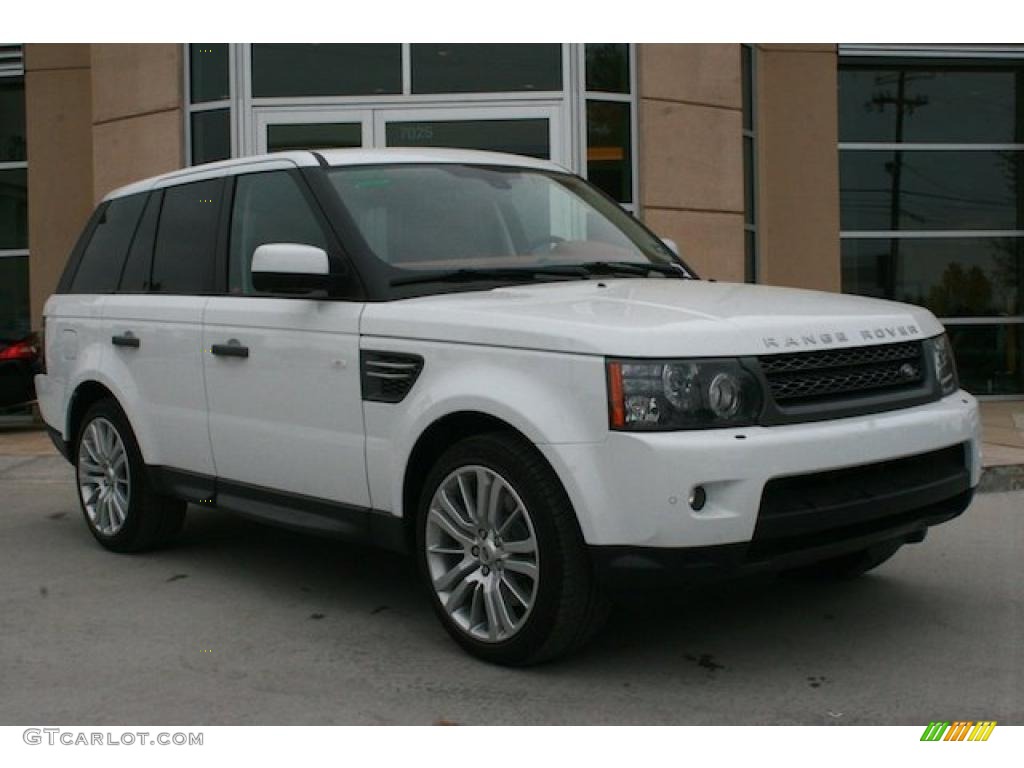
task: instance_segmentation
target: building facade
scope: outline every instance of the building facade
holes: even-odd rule
[[[441,146],[492,149],[550,158],[589,178],[657,232],[678,242],[685,259],[704,277],[851,292],[924,304],[947,322],[967,389],[984,396],[1024,396],[1024,319],[1019,288],[1024,275],[1024,49],[1012,47],[924,46],[527,44],[513,45],[419,44],[195,44],[179,45],[33,45],[0,47],[0,334],[10,336],[38,326],[42,307],[93,204],[116,186],[189,164],[297,147]]]

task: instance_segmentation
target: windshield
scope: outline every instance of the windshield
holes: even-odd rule
[[[425,271],[523,269],[602,263],[675,267],[680,263],[672,252],[620,207],[580,179],[569,174],[523,169],[450,164],[335,167],[327,173],[373,256],[394,268],[412,275]],[[632,270],[642,276],[645,270]]]

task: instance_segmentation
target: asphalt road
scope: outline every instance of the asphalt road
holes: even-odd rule
[[[962,719],[1024,724],[1024,493],[983,495],[961,519],[939,528],[869,576],[841,585],[809,585],[776,578],[737,582],[678,596],[670,602],[647,599],[617,610],[607,629],[587,651],[569,660],[525,671],[492,667],[465,656],[438,626],[404,558],[264,527],[213,510],[192,508],[182,539],[171,549],[140,556],[108,554],[93,541],[81,519],[69,468],[55,457],[0,457],[0,725],[84,724],[119,725],[429,723],[913,724]]]

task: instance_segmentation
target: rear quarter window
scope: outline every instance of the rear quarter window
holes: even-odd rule
[[[150,195],[129,251],[122,273],[119,288],[120,293],[141,293],[149,290],[155,238],[158,218],[162,199],[162,192],[158,191]]]
[[[71,293],[112,293],[117,289],[125,259],[139,221],[146,197],[145,193],[113,199],[99,211],[96,224],[88,243],[85,247],[70,287]]]

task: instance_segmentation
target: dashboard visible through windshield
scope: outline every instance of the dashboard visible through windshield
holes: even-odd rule
[[[568,277],[590,273],[589,265],[598,265],[600,273],[690,275],[670,250],[614,202],[574,175],[529,169],[455,164],[406,164],[338,167],[327,170],[330,180],[372,255],[394,269],[393,284],[429,281],[435,272],[439,278],[485,276],[492,277],[541,274]]]

